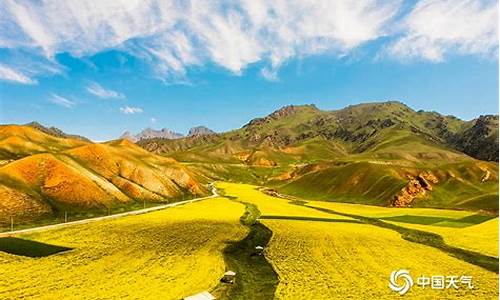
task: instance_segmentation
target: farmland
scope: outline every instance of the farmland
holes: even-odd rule
[[[239,217],[244,213],[244,205],[221,198],[217,198],[143,215],[126,217],[122,219],[69,227],[61,229],[20,236],[20,238],[34,240],[48,244],[72,248],[73,250],[35,259],[28,257],[7,254],[0,251],[0,263],[2,267],[0,274],[0,299],[36,298],[49,299],[77,299],[88,298],[113,299],[125,297],[147,299],[176,299],[208,289],[216,285],[225,270],[222,252],[227,242],[240,240],[246,235],[247,229],[239,223]]]
[[[436,290],[414,286],[405,297],[419,299],[439,298],[492,299],[498,298],[498,274],[493,269],[498,267],[498,247],[498,218],[471,212],[421,208],[389,208],[356,204],[313,201],[293,201],[266,195],[255,185],[220,182],[216,185],[222,197],[188,204],[153,213],[17,236],[16,244],[27,244],[23,240],[37,241],[36,248],[49,253],[38,258],[0,253],[0,263],[2,264],[0,298],[17,299],[22,297],[47,299],[62,298],[66,299],[96,297],[100,299],[123,298],[160,299],[177,299],[206,290],[211,292],[219,299],[271,299],[273,294],[275,299],[326,299],[346,295],[358,299],[381,298],[388,299],[401,297],[387,287],[390,272],[400,269],[409,269],[412,276],[472,276],[474,288]],[[218,281],[227,269],[237,271],[236,283],[232,285],[223,284]],[[250,255],[256,245],[265,245],[265,257]],[[461,248],[474,251],[462,253]]]
[[[407,296],[419,298],[452,297],[492,299],[498,297],[498,277],[496,273],[453,257],[439,249],[404,240],[398,232],[365,224],[357,223],[355,219],[340,215],[335,215],[305,207],[292,204],[288,200],[274,198],[263,194],[250,185],[220,183],[219,187],[229,196],[257,205],[262,212],[261,221],[274,233],[267,251],[267,256],[281,279],[275,295],[279,299],[315,299],[334,298],[339,295],[349,295],[357,299],[374,298],[388,298],[396,295],[387,288],[388,275],[394,270],[406,268],[416,275],[470,275],[474,277],[475,288],[471,290],[465,289],[439,291],[417,288],[412,289]],[[409,213],[425,216],[460,219],[473,214],[465,212],[427,209],[397,209],[338,203],[326,203],[326,205],[335,205],[335,210],[358,215],[385,217],[405,216]],[[309,205],[323,205],[325,202],[310,202]],[[472,244],[476,242],[472,234],[468,243]],[[497,232],[494,241],[490,240],[490,244],[498,242]],[[492,251],[486,247],[482,247],[486,254]]]

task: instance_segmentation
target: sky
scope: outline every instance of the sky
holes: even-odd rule
[[[239,128],[253,118],[264,116],[285,105],[313,103],[326,111],[364,102],[398,100],[417,110],[424,109],[457,116],[467,121],[483,114],[498,114],[499,85],[498,66],[498,1],[478,0],[435,0],[297,1],[293,0],[175,1],[134,0],[108,1],[87,0],[43,1],[2,0],[0,4],[0,124],[21,124],[35,121],[99,141],[117,138],[125,131],[137,132],[147,127],[166,128],[185,134],[192,126],[204,125],[218,132]]]

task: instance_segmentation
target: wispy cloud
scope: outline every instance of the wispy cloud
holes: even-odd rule
[[[235,74],[240,74],[251,64],[259,62],[263,64],[262,75],[269,80],[277,80],[278,69],[287,61],[296,58],[325,53],[344,56],[359,46],[384,36],[389,36],[390,47],[386,45],[386,54],[398,57],[419,57],[433,61],[444,60],[447,53],[471,54],[489,53],[497,49],[498,16],[496,0],[420,0],[409,11],[401,10],[403,0],[367,0],[363,1],[341,0],[323,0],[311,1],[289,0],[182,1],[152,0],[108,1],[87,0],[58,2],[54,1],[21,1],[6,0],[0,2],[0,48],[28,50],[48,60],[58,53],[66,52],[77,57],[87,56],[111,49],[115,49],[131,54],[149,64],[157,77],[177,79],[181,83],[189,67],[211,64],[216,64]]]
[[[61,96],[54,93],[52,93],[50,98],[47,100],[50,102],[57,105],[67,108],[71,108],[75,106],[76,104],[77,103],[66,98]]]
[[[386,49],[388,54],[403,58],[420,58],[437,62],[445,60],[446,53],[454,52],[460,54],[473,54],[497,56],[498,46],[498,1],[456,0],[421,0],[413,9],[405,19],[403,25],[404,34]]]
[[[88,92],[100,98],[105,99],[121,99],[125,98],[124,94],[121,93],[110,89],[106,89],[99,84],[95,82],[91,82],[86,88]]]
[[[31,85],[35,84],[38,82],[34,79],[33,79],[14,69],[5,65],[0,64],[0,80],[3,80],[20,84]]]
[[[120,112],[124,114],[135,114],[142,113],[143,111],[143,109],[139,107],[135,107],[125,106],[120,108]]]
[[[119,49],[141,58],[150,64],[160,76],[184,76],[187,67],[213,62],[239,75],[249,64],[263,61],[275,69],[288,59],[325,52],[343,53],[364,43],[386,34],[386,26],[399,9],[400,0],[378,0],[354,1],[349,0],[297,1],[272,0],[232,1],[160,1],[156,0],[106,1],[81,0],[58,3],[51,1],[19,2],[7,0],[0,2],[0,10],[4,11],[0,28],[0,47],[13,48],[29,48],[49,58],[60,52],[68,52],[75,56],[91,55],[110,48]]]

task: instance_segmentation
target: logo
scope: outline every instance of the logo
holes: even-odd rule
[[[389,288],[394,291],[400,293],[398,294],[403,295],[408,292],[408,290],[412,287],[414,283],[412,278],[409,273],[409,271],[404,269],[399,269],[401,270],[393,271],[390,276]],[[399,280],[400,284],[397,284]],[[401,280],[398,279],[403,279]]]

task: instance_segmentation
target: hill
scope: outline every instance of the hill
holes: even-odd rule
[[[157,154],[167,155],[190,164],[197,163],[195,169],[209,177],[271,185],[284,193],[326,200],[401,206],[426,206],[498,211],[498,122],[498,116],[483,116],[471,121],[464,121],[452,116],[445,116],[436,112],[416,111],[402,103],[395,101],[354,105],[335,111],[323,111],[312,105],[286,106],[262,118],[255,118],[239,129],[224,133],[198,137],[189,137],[175,140],[151,139],[139,141],[138,145]]]
[[[60,137],[48,134],[32,126],[8,125],[0,125],[0,160],[7,161],[17,159],[34,154],[48,152],[57,152],[76,147],[88,144],[89,142],[78,139],[64,137]]]
[[[8,222],[11,216],[19,220],[31,220],[45,216],[56,215],[63,211],[101,210],[119,206],[130,205],[137,201],[160,202],[167,202],[187,196],[203,195],[207,193],[206,189],[198,180],[198,176],[172,159],[155,155],[126,140],[118,140],[100,144],[88,143],[79,140],[58,138],[46,134],[31,127],[10,125],[0,127],[0,133],[3,138],[0,142],[4,154],[10,157],[0,169],[0,222]]]

